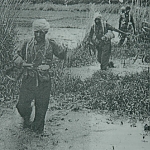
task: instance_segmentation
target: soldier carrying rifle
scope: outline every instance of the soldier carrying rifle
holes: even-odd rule
[[[24,120],[23,125],[24,128],[29,128],[35,132],[40,133],[42,133],[44,129],[44,124],[46,112],[47,111],[49,102],[51,86],[51,79],[50,74],[49,72],[51,67],[53,56],[54,55],[60,59],[64,60],[66,57],[66,50],[56,44],[53,40],[46,38],[46,34],[48,33],[49,27],[49,23],[44,19],[38,19],[33,22],[33,25],[34,37],[30,39],[24,41],[19,51],[16,52],[14,60],[15,67],[22,69],[25,65],[24,70],[21,88],[20,89],[19,100],[16,107],[17,107],[19,113],[23,119]],[[30,116],[32,112],[31,104],[32,100],[35,100],[35,117],[33,122],[30,122]]]
[[[127,7],[122,7],[121,10],[123,11],[120,16],[119,21],[119,29],[124,32],[129,32],[127,33],[135,34],[136,30],[135,32],[135,25],[134,21],[133,16],[130,11],[131,9],[131,7],[129,6],[125,6]],[[120,34],[120,40],[118,44],[119,46],[123,45],[124,42],[127,37],[127,45],[130,46],[130,38],[125,34]]]
[[[110,65],[109,60],[111,53],[111,39],[114,38],[114,35],[112,31],[115,31],[120,33],[123,34],[127,35],[128,33],[123,32],[123,31],[116,29],[109,24],[103,20],[102,19],[102,15],[98,13],[96,13],[94,19],[95,24],[92,26],[89,34],[89,38],[88,39],[89,43],[94,43],[94,44],[96,48],[98,53],[97,54],[97,59],[100,64],[101,71],[102,70],[107,70],[108,66]],[[111,66],[113,67],[113,65],[111,62]]]

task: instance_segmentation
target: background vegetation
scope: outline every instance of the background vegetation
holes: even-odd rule
[[[55,101],[55,104],[52,109],[72,109],[76,111],[84,108],[91,109],[95,109],[106,110],[114,112],[116,112],[121,115],[129,115],[127,116],[133,115],[138,118],[142,119],[146,117],[150,114],[150,103],[149,94],[150,80],[150,76],[149,72],[145,71],[139,73],[122,76],[118,76],[111,73],[98,71],[99,72],[94,73],[92,77],[93,78],[89,78],[84,81],[81,80],[80,77],[75,77],[73,78],[68,75],[67,77],[66,75],[59,81],[58,79],[55,85],[55,91],[52,92],[53,97],[50,101]]]
[[[50,2],[54,4],[62,4],[66,5],[64,4],[70,5],[82,3],[88,4],[90,3],[101,4],[99,3],[104,4],[108,4],[108,3],[112,4],[125,3],[129,3],[138,4],[142,6],[142,5],[144,6],[148,6],[150,3],[148,0],[123,0],[123,3],[121,0],[121,2],[118,0],[29,0],[29,2],[31,2],[35,4],[35,3],[39,3]],[[21,2],[27,1],[25,0],[21,0]]]

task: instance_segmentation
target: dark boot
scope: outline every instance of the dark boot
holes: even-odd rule
[[[44,130],[44,121],[40,122],[33,122],[31,125],[31,129],[34,133],[35,132],[39,134],[42,134]]]
[[[24,117],[23,120],[24,118],[23,126],[24,130],[25,128],[29,128],[30,129],[31,128],[31,124],[30,119],[29,117]]]

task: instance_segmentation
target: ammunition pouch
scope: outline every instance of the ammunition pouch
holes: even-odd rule
[[[48,81],[50,80],[49,65],[40,65],[37,70],[38,72],[38,77],[41,82]]]
[[[49,70],[44,71],[46,70],[42,71],[44,70],[38,70],[38,77],[39,81],[43,82],[51,80],[50,79],[50,75]]]

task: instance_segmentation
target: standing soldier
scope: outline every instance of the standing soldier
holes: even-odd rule
[[[102,15],[98,13],[94,18],[94,24],[91,28],[89,35],[88,41],[94,43],[95,46],[98,52],[97,55],[97,59],[100,64],[101,64],[100,66],[101,70],[106,70],[109,64],[109,60],[111,53],[111,39],[114,38],[114,35],[112,31],[115,31],[123,34],[127,34],[122,31],[117,29],[116,29],[107,23],[103,20],[102,19]]]
[[[125,6],[121,7],[120,17],[119,18],[119,29],[123,31],[124,31],[125,19],[125,7],[123,7]],[[124,35],[124,34],[123,33],[123,35]]]
[[[38,19],[33,22],[33,25],[34,37],[26,41],[24,41],[21,47],[20,51],[18,51],[15,57],[14,64],[15,62],[16,67],[21,68],[23,67],[23,65],[29,66],[24,69],[24,71],[21,88],[20,89],[19,100],[16,107],[17,107],[19,113],[23,119],[24,120],[23,125],[24,128],[29,128],[35,132],[40,133],[42,133],[44,129],[44,124],[46,112],[47,111],[49,102],[51,86],[50,75],[49,70],[50,70],[53,57],[53,54],[59,58],[61,59],[65,59],[66,55],[66,51],[64,50],[59,46],[52,40],[51,40],[45,37],[49,29],[49,23],[44,19]],[[35,117],[33,122],[31,124],[30,120],[30,116],[32,112],[31,103],[34,99],[35,101]]]
[[[126,6],[125,10],[124,12],[124,7],[122,7],[122,9],[124,13],[121,14],[119,20],[119,29],[125,32],[132,33],[136,34],[135,33],[135,26],[133,17],[130,11],[131,9],[131,7],[130,6]],[[130,40],[128,36],[124,34],[121,34],[120,37],[121,38],[118,45],[121,46],[124,42],[127,37],[127,45],[130,46]]]

